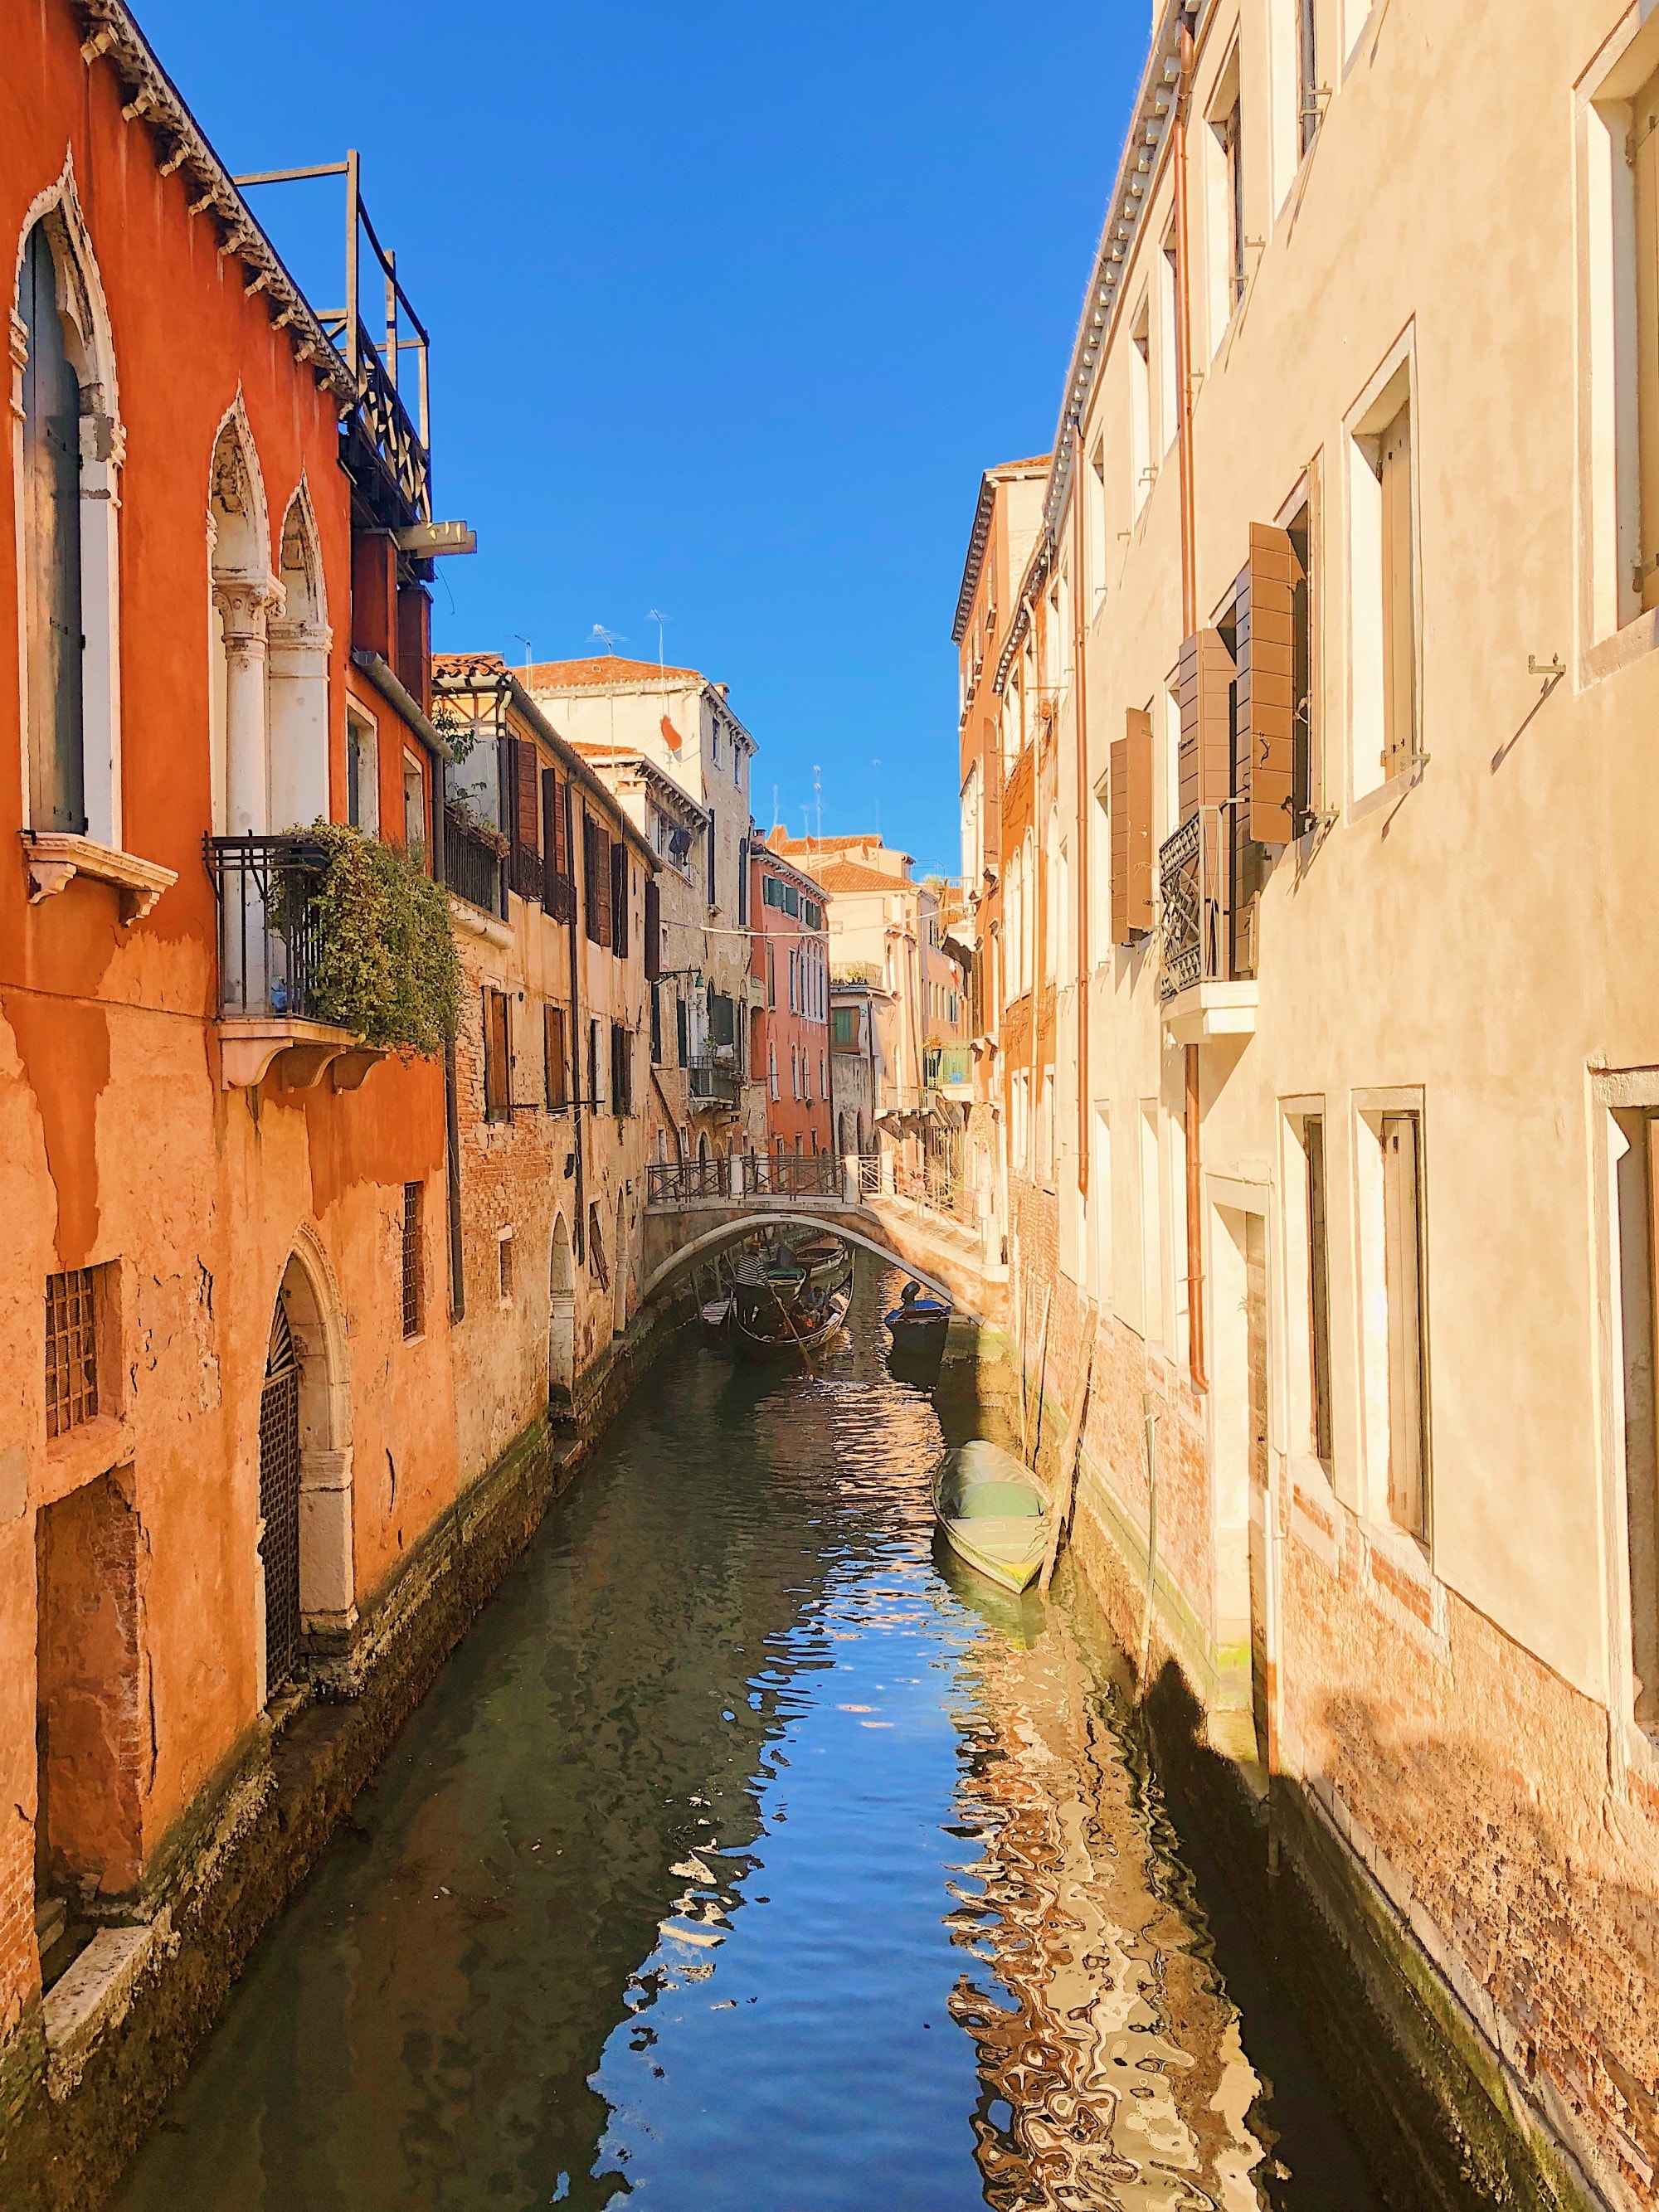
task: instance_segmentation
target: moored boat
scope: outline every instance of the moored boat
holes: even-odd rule
[[[913,1279],[906,1283],[898,1305],[883,1316],[895,1350],[921,1357],[943,1355],[953,1308],[947,1300],[923,1295],[921,1285]]]
[[[1028,1468],[1005,1449],[984,1439],[975,1439],[945,1452],[936,1470],[933,1485],[934,1511],[951,1547],[966,1562],[1003,1589],[1023,1593],[1036,1578],[1043,1563],[1049,1532],[1048,1502]]]

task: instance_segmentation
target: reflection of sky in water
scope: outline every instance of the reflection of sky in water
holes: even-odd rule
[[[927,1490],[941,1432],[929,1398],[888,1376],[878,1316],[899,1282],[863,1271],[852,1335],[817,1376],[746,1368],[689,1340],[653,1373],[410,1722],[348,1829],[258,1954],[209,2049],[131,2177],[121,2212],[508,2212],[558,2202],[578,2212],[629,2197],[704,2212],[945,2212],[945,2208],[1132,2207],[1139,2212],[1251,2205],[1267,2165],[1250,2123],[1258,2088],[1178,1864],[1111,1728],[1101,1680],[1066,1610],[1002,1599],[935,1550]],[[1286,2207],[1362,2206],[1364,2191],[1285,2195]]]

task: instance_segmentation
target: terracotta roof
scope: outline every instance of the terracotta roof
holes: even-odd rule
[[[853,860],[833,859],[818,866],[816,878],[826,892],[870,891],[892,892],[902,890],[919,891],[920,887],[909,880]]]
[[[897,857],[909,862],[913,856],[884,846],[880,833],[873,831],[848,835],[800,838],[793,837],[781,825],[775,826],[765,841],[770,849],[790,855],[843,853],[856,847],[874,846],[894,854]]]
[[[702,684],[706,679],[695,669],[607,655],[534,665],[519,672],[527,689],[572,690],[662,680]]]

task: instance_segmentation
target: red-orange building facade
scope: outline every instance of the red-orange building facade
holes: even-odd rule
[[[327,816],[441,854],[440,735],[428,717],[428,565],[392,534],[428,518],[423,447],[368,349],[355,381],[120,6],[3,0],[0,27],[0,231],[11,259],[11,433],[0,445],[0,1202],[9,1227],[0,1308],[0,2117],[37,2100],[50,2041],[40,1960],[91,1931],[131,1976],[165,1952],[167,1915],[239,1800],[267,1786],[270,1735],[307,1678],[351,1690],[367,1619],[458,1489],[447,1292],[445,1073],[440,1062],[384,1055],[309,1015],[299,956],[272,925],[295,829]]]
[[[750,1019],[750,1077],[766,1084],[768,1139],[774,1153],[817,1156],[831,1151],[832,1108],[830,1042],[827,895],[815,879],[767,846],[750,843],[749,920],[753,936],[750,976],[759,993]]]

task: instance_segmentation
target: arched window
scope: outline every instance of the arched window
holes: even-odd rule
[[[26,240],[20,283],[20,313],[26,333],[27,354],[22,376],[23,501],[30,824],[36,829],[84,835],[88,830],[83,744],[83,637],[82,611],[80,388],[58,301],[57,265],[44,221],[36,224]]]
[[[279,562],[282,601],[280,612],[272,610],[268,629],[269,823],[273,830],[303,826],[329,816],[328,765],[328,655],[331,635],[327,622],[322,564],[308,491],[302,483],[289,501],[281,532]]]
[[[83,836],[108,848],[121,848],[118,520],[119,473],[124,451],[108,314],[70,167],[38,201],[20,244],[14,307],[13,450],[22,555],[17,604],[25,711],[24,804],[27,825],[39,836]]]
[[[283,606],[283,587],[270,574],[268,513],[255,449],[240,397],[218,430],[211,459],[208,516],[211,574],[213,688],[210,700],[215,832],[221,835],[264,834],[271,828],[267,668],[270,618]]]

